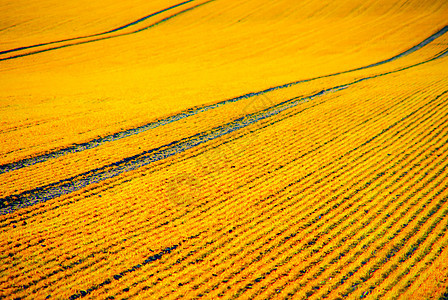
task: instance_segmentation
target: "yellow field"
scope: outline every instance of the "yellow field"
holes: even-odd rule
[[[448,292],[448,4],[447,0],[346,0],[328,1],[208,0],[104,1],[0,0],[0,299],[157,299],[161,298],[250,299],[446,299]]]

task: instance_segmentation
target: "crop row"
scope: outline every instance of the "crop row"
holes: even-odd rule
[[[156,182],[165,176],[175,176],[179,170],[193,170],[197,165],[192,159],[172,161],[179,169],[168,171],[166,162],[125,176],[120,182],[110,181],[102,187],[92,188],[91,197],[81,193],[65,198],[71,201],[78,197],[84,200],[53,210],[54,218],[46,212],[39,221],[30,221],[34,228],[23,231],[16,251],[11,252],[16,258],[11,265],[18,268],[33,260],[34,269],[21,269],[18,273],[11,272],[11,284],[22,282],[21,273],[42,278],[17,295],[56,289],[55,282],[62,281],[71,289],[83,282],[96,280],[104,271],[113,273],[129,263],[126,253],[139,253],[130,261],[142,261],[147,252],[138,250],[148,243],[155,246],[154,251],[176,243],[168,241],[181,238],[190,232],[206,232],[210,243],[205,247],[197,243],[191,251],[186,244],[182,250],[192,253],[183,261],[181,251],[159,261],[153,268],[159,274],[141,282],[150,286],[146,293],[162,292],[177,282],[175,278],[184,278],[195,265],[201,265],[205,260],[219,257],[214,268],[216,277],[223,277],[222,283],[209,290],[205,283],[196,289],[212,294],[221,294],[233,283],[232,293],[247,292],[247,283],[240,278],[253,276],[258,270],[249,268],[250,262],[255,266],[265,262],[265,256],[273,258],[289,252],[280,252],[290,245],[304,245],[302,252],[320,250],[313,245],[325,246],[312,239],[301,241],[299,237],[328,230],[335,238],[349,228],[349,215],[335,221],[336,227],[323,226],[323,222],[331,220],[348,209],[356,220],[362,211],[355,212],[356,207],[346,206],[354,201],[360,187],[367,188],[384,176],[374,170],[378,157],[385,158],[388,151],[393,153],[387,162],[393,159],[411,157],[409,153],[404,154],[397,151],[403,144],[407,145],[424,131],[429,136],[437,136],[445,129],[439,125],[445,120],[443,81],[423,92],[396,98],[397,106],[389,111],[381,100],[371,101],[377,108],[363,114],[342,105],[340,111],[334,109],[342,99],[336,95],[330,95],[329,100],[306,112],[294,115],[300,108],[278,116],[279,122],[267,121],[253,128],[257,131],[234,134],[242,138],[226,141],[227,145],[215,148],[212,155],[201,154],[195,158],[216,162],[216,170],[207,183],[201,196],[188,207],[167,209],[164,186]],[[73,261],[72,267],[44,278],[37,272],[44,267],[49,274],[60,268],[57,256],[51,257],[60,246],[57,236],[71,238],[75,248],[63,250],[69,255],[67,262]],[[301,131],[310,133],[308,140],[296,130],[294,143],[282,148],[271,146],[280,144],[286,139],[278,132],[288,132],[307,122],[311,123]],[[327,109],[327,118],[343,126],[314,126],[310,121]],[[349,189],[333,199],[327,188],[334,184],[336,179]],[[152,190],[155,197],[147,202],[123,195],[143,194],[142,188]],[[235,178],[230,164],[237,164],[243,178]],[[142,215],[149,203],[154,205],[148,221]],[[285,183],[279,178],[280,174],[291,174],[294,180]],[[188,290],[201,276],[182,285],[184,291]],[[135,273],[143,278],[151,275],[146,268]],[[241,240],[251,241],[252,249],[243,249]],[[371,146],[386,147],[390,142],[398,148],[385,148],[382,152]],[[119,205],[104,203],[120,196]],[[340,204],[331,210],[322,207],[329,203]],[[255,168],[267,176],[260,176],[248,170]],[[91,256],[82,254],[98,252],[102,247],[106,252]],[[99,215],[114,215],[115,219],[100,219]],[[124,277],[120,282],[132,284],[132,278]],[[222,222],[216,237],[212,228]],[[373,170],[365,176],[366,183],[360,176],[366,170]],[[259,279],[252,287],[263,284],[265,280]],[[365,155],[372,155],[367,164],[357,164],[370,157]],[[113,264],[107,258],[112,255],[117,259]],[[337,191],[341,186],[337,184],[329,190]],[[354,129],[359,128],[356,136],[350,136]],[[310,194],[299,201],[298,197],[305,193]],[[133,290],[138,292],[142,286],[137,284]],[[74,213],[79,223],[71,222]],[[153,174],[149,180],[141,174]],[[244,161],[240,160],[240,153],[245,153]],[[194,150],[198,154],[207,147]],[[52,226],[39,227],[41,222]],[[83,255],[86,260],[76,264]],[[388,113],[376,115],[382,109]],[[283,220],[295,220],[292,225]],[[145,232],[152,232],[153,236],[149,238]],[[359,106],[366,103],[359,98]],[[297,211],[301,206],[309,210]],[[399,182],[408,177],[398,177]],[[267,244],[264,236],[272,241]],[[90,275],[79,278],[81,273]],[[354,103],[350,97],[346,103]],[[305,115],[311,120],[302,120]],[[352,117],[350,122],[341,122]],[[257,140],[251,139],[255,133]],[[178,267],[178,259],[183,267]],[[263,150],[265,146],[272,151]],[[271,267],[279,261],[274,260]],[[219,162],[220,157],[227,158]],[[301,218],[294,219],[294,214]]]

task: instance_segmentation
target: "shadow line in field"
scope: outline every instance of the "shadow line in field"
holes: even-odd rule
[[[99,183],[105,180],[113,178],[127,172],[132,171],[183,152],[241,129],[265,119],[272,117],[299,104],[327,94],[340,91],[358,83],[368,80],[407,70],[428,63],[445,56],[448,52],[448,50],[430,59],[396,70],[366,77],[358,79],[349,83],[322,90],[314,94],[307,97],[295,97],[258,112],[246,115],[231,122],[177,141],[174,141],[164,146],[152,149],[99,168],[94,169],[63,180],[14,195],[8,196],[0,200],[0,215],[11,213],[19,209],[45,202],[82,189],[92,184]]]
[[[60,157],[65,155],[95,148],[109,142],[111,142],[135,135],[157,127],[172,123],[185,118],[220,107],[224,105],[257,96],[265,94],[269,92],[294,86],[303,83],[357,71],[370,68],[391,62],[417,51],[432,42],[436,39],[448,32],[448,25],[441,29],[423,41],[407,50],[393,57],[373,64],[362,67],[331,74],[293,82],[273,87],[257,92],[252,92],[233,98],[221,101],[213,104],[191,108],[174,115],[169,116],[165,118],[148,123],[144,125],[126,130],[78,144],[74,144],[68,147],[52,151],[47,153],[24,159],[14,162],[0,165],[0,174],[23,168],[52,159]],[[440,52],[436,57],[440,58],[448,54],[445,51],[443,56]],[[187,9],[190,10],[198,6]],[[210,2],[209,1],[199,5]]]

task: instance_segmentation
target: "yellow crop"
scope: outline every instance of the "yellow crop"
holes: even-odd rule
[[[444,0],[346,0],[326,1],[210,0],[104,1],[5,0],[0,6],[0,299],[220,299],[362,299],[445,299],[448,294],[448,2]]]

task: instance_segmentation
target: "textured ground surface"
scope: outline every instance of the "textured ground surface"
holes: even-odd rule
[[[229,298],[259,299],[282,298],[312,299],[329,298],[438,299],[448,291],[448,3],[444,1],[399,0],[277,1],[260,0],[114,1],[1,0],[0,6],[0,299],[32,299]]]

